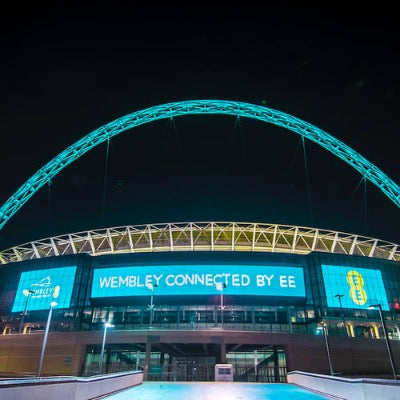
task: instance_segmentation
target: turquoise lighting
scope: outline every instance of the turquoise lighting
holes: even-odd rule
[[[59,308],[69,308],[77,266],[54,268],[50,269],[22,272],[12,310],[13,312],[39,310],[48,309],[53,301],[57,302]]]
[[[216,100],[193,100],[165,104],[152,107],[126,115],[103,126],[90,133],[66,149],[39,170],[24,183],[3,205],[0,209],[0,230],[11,217],[42,187],[64,168],[93,148],[98,145],[122,132],[147,123],[162,119],[195,114],[224,114],[255,119],[282,127],[292,131],[318,144],[342,160],[349,164],[363,176],[376,186],[393,202],[400,208],[400,187],[382,171],[347,145],[320,129],[306,122],[285,113],[272,109],[263,106],[234,101]]]
[[[281,267],[275,266],[266,266],[244,265],[179,265],[157,266],[131,266],[115,268],[103,268],[94,270],[91,297],[96,298],[106,297],[149,296],[152,285],[156,284],[156,291],[157,295],[175,296],[180,295],[215,295],[221,293],[218,284],[226,284],[223,293],[227,295],[272,296],[299,297],[305,297],[305,289],[303,268],[288,266]]]
[[[332,265],[321,265],[322,270],[327,301],[329,307],[357,308],[366,309],[372,304],[381,304],[384,311],[389,311],[389,306],[382,276],[381,271],[377,270],[363,268]],[[336,294],[341,294],[342,296],[340,304]]]

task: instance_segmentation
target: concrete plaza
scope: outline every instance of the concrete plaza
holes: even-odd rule
[[[201,382],[191,383],[145,382],[143,384],[123,391],[116,394],[105,397],[104,400],[128,400],[132,399],[149,400],[193,400],[197,399],[206,400],[302,400],[322,400],[332,398],[316,394],[291,384],[267,383],[239,383]]]

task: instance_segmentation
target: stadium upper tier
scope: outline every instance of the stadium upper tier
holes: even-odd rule
[[[111,254],[143,252],[196,251],[244,251],[307,254],[311,252],[323,252],[339,254],[354,255],[400,261],[400,248],[398,244],[354,234],[315,228],[263,223],[223,222],[188,222],[184,223],[168,223],[115,227],[68,234],[38,240],[16,246],[0,252],[0,263],[5,264],[26,260],[85,253],[94,256]]]

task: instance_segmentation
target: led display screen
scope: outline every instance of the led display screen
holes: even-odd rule
[[[149,266],[106,268],[94,270],[91,296],[94,298],[105,297],[130,296],[149,296],[150,290],[154,289],[158,295],[214,295],[222,292],[228,295],[282,296],[305,297],[305,290],[303,269],[299,267],[287,267],[244,265],[170,265],[166,266]]]
[[[328,307],[361,308],[365,309],[372,305],[381,304],[383,310],[389,310],[388,302],[380,269],[378,270],[331,265],[322,265],[322,270]]]
[[[66,267],[31,271],[22,273],[20,279],[17,291],[12,310],[12,312],[27,311],[49,309],[50,305],[53,301],[57,303],[57,308],[69,308],[76,271],[76,265],[70,267]]]

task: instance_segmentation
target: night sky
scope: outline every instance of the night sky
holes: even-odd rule
[[[124,115],[152,106],[170,102],[197,99],[237,100],[262,105],[285,112],[317,126],[344,142],[369,160],[396,182],[400,184],[399,148],[400,64],[397,14],[387,3],[350,9],[338,3],[292,1],[273,6],[248,2],[214,3],[161,3],[90,5],[37,2],[2,12],[0,31],[0,112],[1,128],[0,167],[0,204],[4,203],[30,176],[68,146],[97,128]],[[151,223],[205,221],[265,222],[309,226],[365,235],[399,243],[400,209],[370,182],[365,183],[354,169],[320,147],[308,141],[303,144],[299,135],[275,126],[247,119],[224,116],[186,116],[155,122],[123,133],[111,140],[108,151],[106,143],[97,147],[58,174],[47,187],[42,188],[0,231],[0,249],[49,236],[98,228]]]

